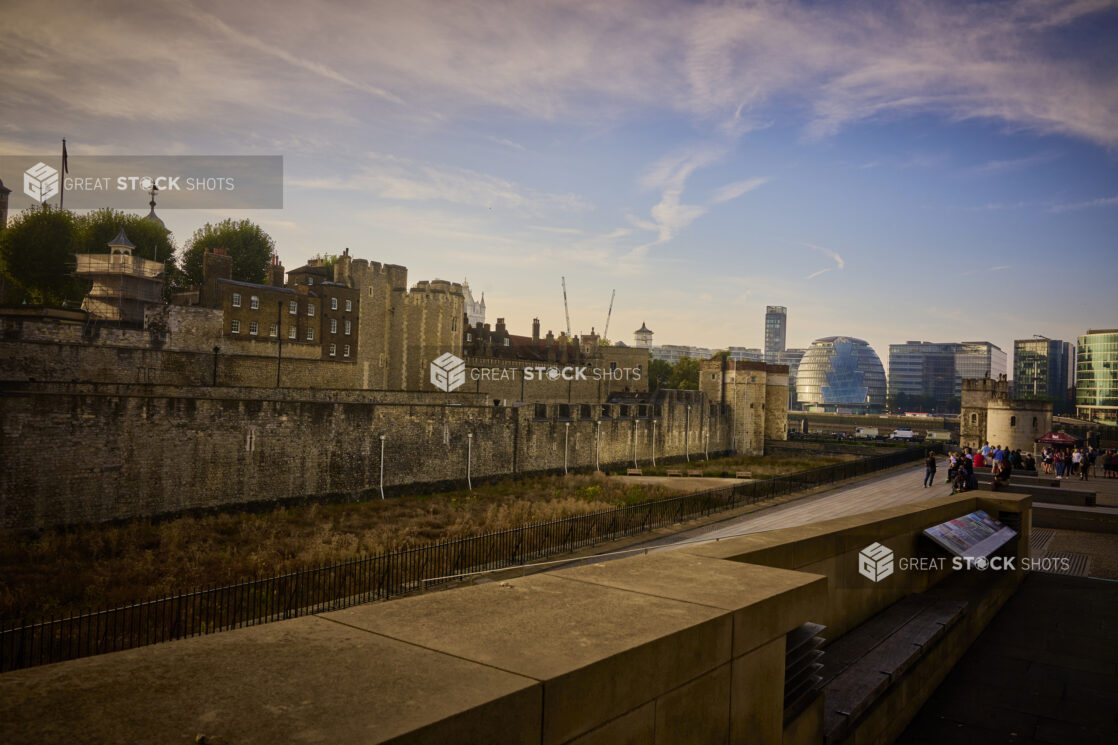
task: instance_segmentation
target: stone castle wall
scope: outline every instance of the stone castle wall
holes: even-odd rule
[[[1052,402],[1029,399],[1010,399],[1008,382],[1003,374],[999,379],[966,379],[962,381],[962,390],[960,424],[960,446],[976,449],[986,444],[1030,451],[1035,448],[1035,440],[1052,429]]]
[[[732,447],[738,454],[763,455],[765,440],[787,440],[787,408],[788,370],[786,366],[747,361],[711,360],[700,364],[699,388],[714,404],[728,407],[733,421]]]
[[[0,530],[104,521],[303,498],[367,498],[379,496],[381,435],[384,439],[384,486],[391,493],[466,482],[468,456],[472,479],[545,471],[593,468],[597,464],[649,463],[654,451],[657,458],[729,451],[731,435],[728,419],[708,414],[710,406],[668,401],[657,417],[641,418],[637,405],[557,405],[501,407],[477,404],[478,396],[452,394],[449,407],[445,394],[392,392],[243,390],[59,384],[7,385],[0,400]]]

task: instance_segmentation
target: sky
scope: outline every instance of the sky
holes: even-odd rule
[[[1118,328],[1118,0],[1018,0],[1014,2],[673,2],[653,0],[326,2],[102,1],[7,0],[0,30],[0,154],[53,153],[65,136],[70,155],[283,155],[285,173],[283,210],[184,210],[162,197],[158,210],[180,247],[205,222],[247,217],[271,233],[287,268],[348,248],[355,257],[407,266],[410,280],[467,278],[475,295],[485,292],[489,322],[505,317],[513,333],[529,334],[533,316],[558,334],[565,326],[560,277],[567,281],[572,332],[603,331],[612,289],[616,294],[608,336],[631,344],[633,330],[647,322],[657,344],[762,347],[765,305],[788,306],[788,346],[804,347],[819,336],[846,335],[866,339],[886,364],[890,342],[990,340],[1012,355],[1012,340],[1039,334],[1072,341],[1089,328]]]

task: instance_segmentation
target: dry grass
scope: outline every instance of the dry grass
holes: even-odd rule
[[[751,472],[753,478],[765,478],[859,459],[856,455],[815,455],[811,456],[733,456],[708,460],[694,460],[690,462],[660,463],[655,469],[643,464],[641,468],[644,475],[666,475],[666,470],[702,470],[704,477],[734,477],[736,472],[743,471]]]
[[[677,495],[659,486],[617,483],[599,474],[571,475],[502,480],[476,489],[348,504],[282,507],[266,512],[233,512],[160,521],[137,520],[125,524],[50,531],[35,535],[6,536],[0,547],[0,618],[63,614],[88,608],[111,607],[176,593],[194,587],[217,585],[447,540],[573,516]],[[755,476],[799,470],[837,461],[833,458],[733,458],[706,462],[703,470],[752,470]]]

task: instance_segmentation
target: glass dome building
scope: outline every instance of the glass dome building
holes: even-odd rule
[[[796,397],[803,410],[850,413],[878,413],[883,411],[886,403],[886,379],[883,366],[876,352],[863,340],[850,337],[834,336],[815,340],[800,360],[796,380]]]

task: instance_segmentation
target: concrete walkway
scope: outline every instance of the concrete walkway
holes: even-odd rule
[[[733,536],[804,525],[828,519],[873,511],[897,505],[951,495],[951,487],[940,479],[933,487],[923,488],[924,467],[921,463],[909,467],[851,485],[830,490],[736,517],[640,543],[633,547],[654,548],[669,548],[678,543],[725,538]]]
[[[1118,716],[1114,713],[1118,694],[1118,645],[1114,644],[1113,630],[1118,624],[1118,582],[1032,572],[939,687],[898,740],[895,745],[988,745],[992,743],[1085,745],[1118,743]]]

